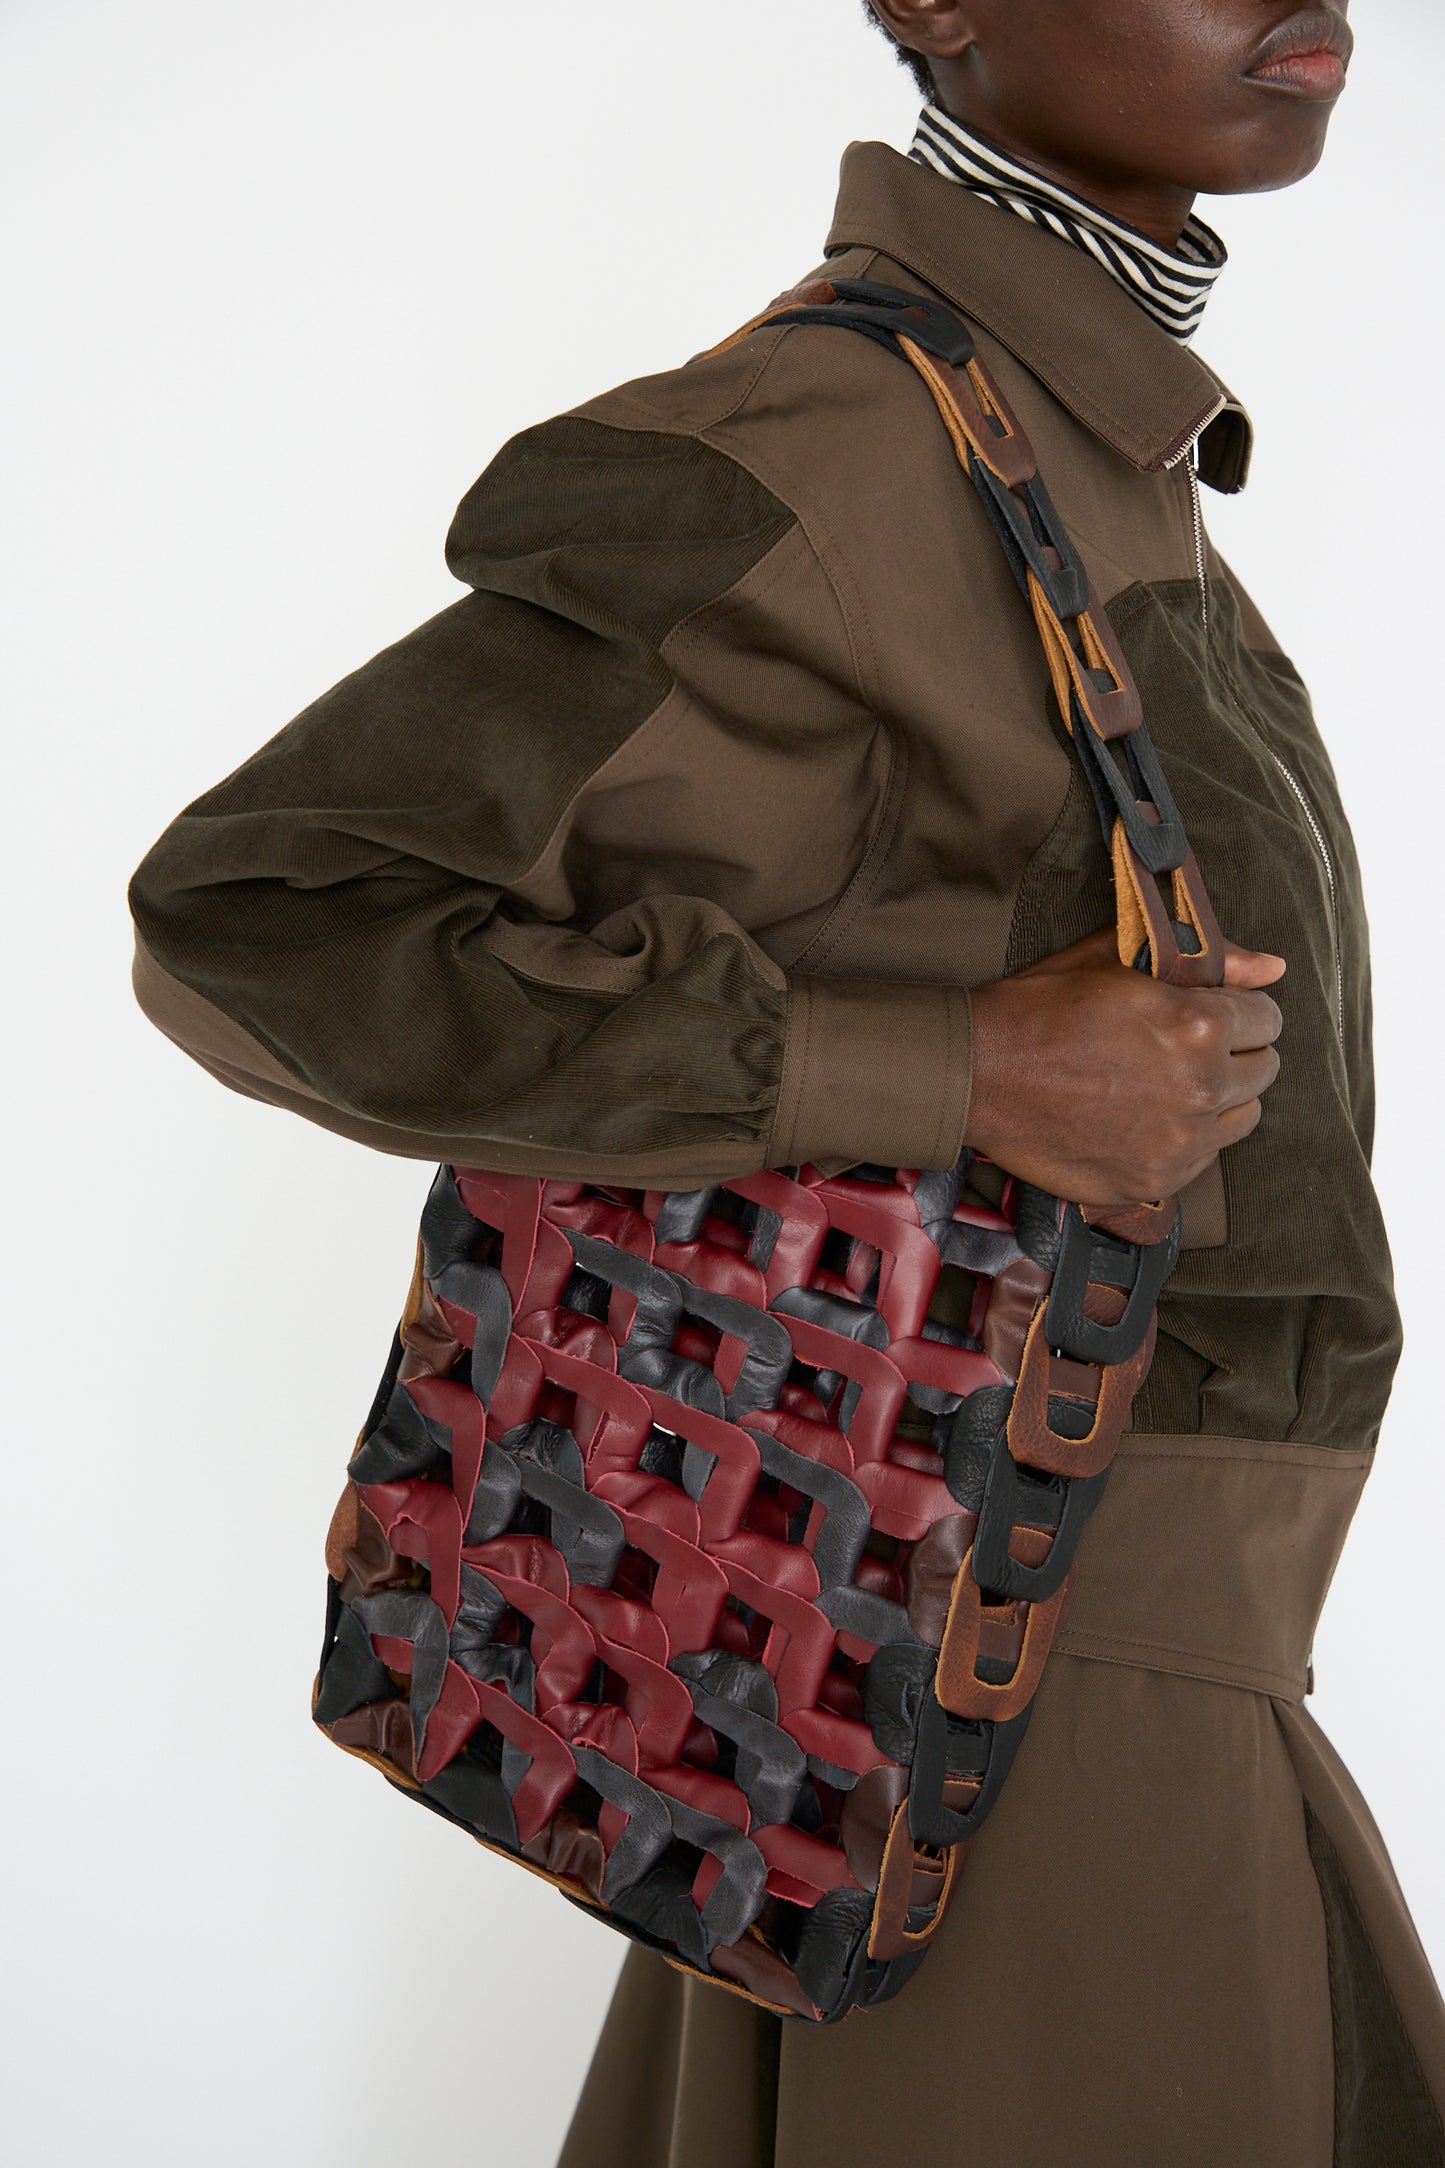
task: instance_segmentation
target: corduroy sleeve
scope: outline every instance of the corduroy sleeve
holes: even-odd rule
[[[677,1188],[803,1159],[951,1165],[961,1146],[968,1087],[968,995],[958,988],[790,974],[774,958],[799,952],[790,929],[818,925],[857,867],[880,797],[879,729],[836,656],[832,600],[793,513],[738,463],[696,438],[570,417],[528,432],[505,449],[458,509],[447,558],[473,591],[324,695],[168,828],[133,878],[138,998],[157,1026],[230,1086],[389,1152],[555,1176]]]

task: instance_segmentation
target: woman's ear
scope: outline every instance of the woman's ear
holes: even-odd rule
[[[976,0],[869,0],[869,4],[883,25],[902,46],[928,60],[956,60],[977,40]]]

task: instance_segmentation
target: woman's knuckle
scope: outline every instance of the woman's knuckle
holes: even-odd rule
[[[1216,1081],[1222,1066],[1226,1050],[1214,1019],[1206,1017],[1186,1019],[1181,1035],[1176,1041],[1178,1063],[1192,1092],[1198,1092]]]
[[[1185,1104],[1195,1116],[1208,1116],[1219,1111],[1224,1098],[1223,1081],[1217,1067],[1211,1063],[1197,1062],[1191,1066],[1185,1094]]]

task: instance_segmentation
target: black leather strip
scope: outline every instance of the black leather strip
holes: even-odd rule
[[[628,1816],[627,1826],[608,1858],[601,1891],[604,1900],[610,1903],[630,1889],[663,1854],[672,1836],[671,1804],[656,1790],[584,1743],[572,1747],[579,1774],[600,1796]]]
[[[368,1433],[349,1465],[350,1478],[358,1485],[382,1484],[422,1476],[449,1459],[452,1441],[450,1429],[423,1416],[402,1383],[394,1384],[381,1421]]]
[[[374,1595],[357,1597],[350,1607],[368,1634],[391,1637],[411,1643],[410,1706],[417,1759],[422,1756],[429,1717],[441,1692],[448,1655],[448,1631],[444,1615],[431,1597],[420,1591],[387,1590]]]
[[[788,1448],[766,1431],[748,1430],[758,1446],[763,1468],[788,1486],[822,1503],[825,1517],[811,1548],[823,1589],[850,1586],[871,1530],[871,1517],[866,1498],[855,1483],[840,1471]]]

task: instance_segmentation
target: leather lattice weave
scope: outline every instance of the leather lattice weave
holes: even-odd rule
[[[696,1193],[647,1194],[442,1169],[424,1217],[422,1262],[394,1361],[356,1456],[328,1549],[337,1607],[315,1714],[337,1742],[379,1757],[390,1773],[491,1843],[517,1852],[688,1962],[811,2016],[829,2013],[845,1986],[883,1988],[883,1964],[865,1956],[884,1860],[981,1490],[978,1444],[997,1428],[989,1405],[1019,1372],[1025,1333],[1050,1274],[1019,1245],[1020,1195],[1057,1246],[1058,1206],[967,1161],[951,1175],[858,1168],[839,1180],[769,1173]],[[1023,1603],[986,1607],[978,1670],[1020,1685]],[[997,1724],[954,1720],[945,1751],[975,1795]],[[1060,1500],[1039,1483],[1033,1514],[1045,1552]],[[941,1891],[912,1885],[913,1845],[903,1912],[918,1898],[922,1931]]]

